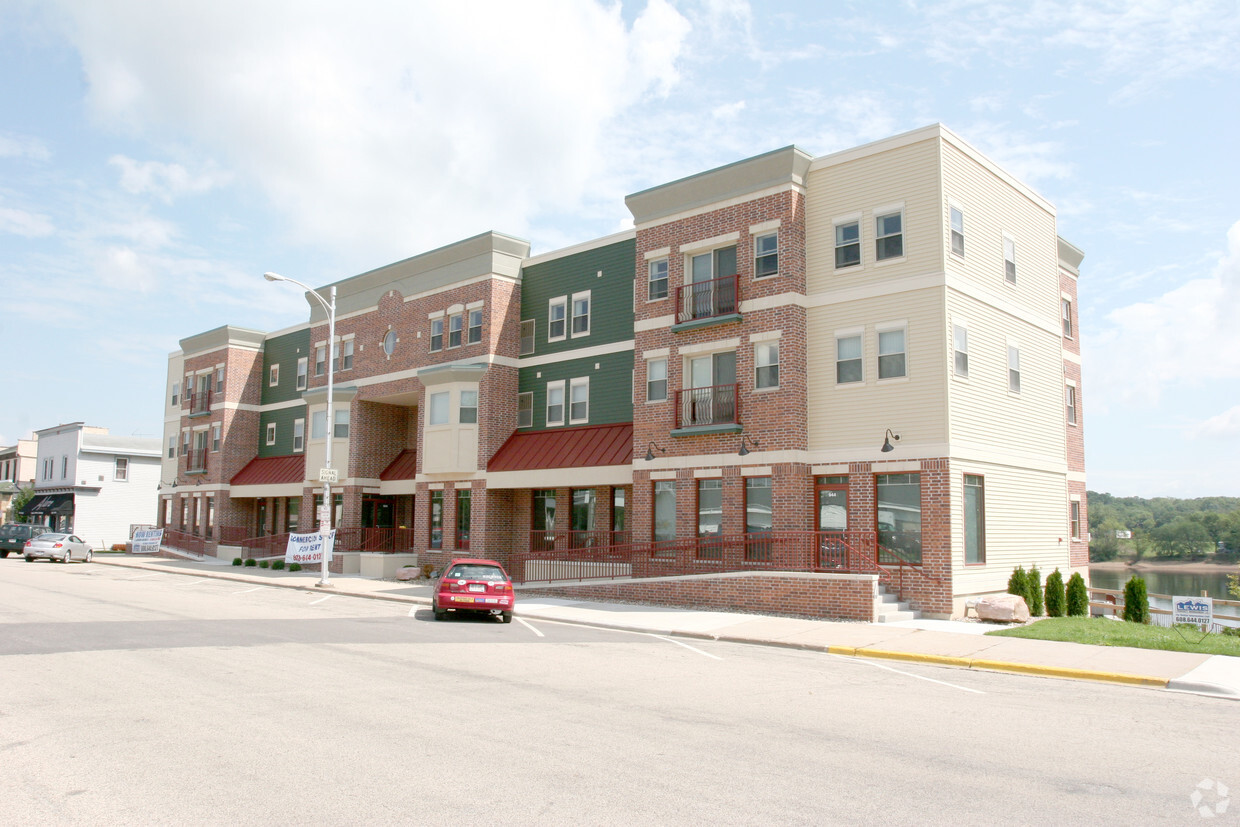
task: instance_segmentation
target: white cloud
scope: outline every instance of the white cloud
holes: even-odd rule
[[[51,153],[43,142],[33,137],[9,133],[0,135],[0,158],[28,158],[41,161],[50,160]]]
[[[55,230],[51,220],[47,216],[13,208],[0,208],[0,231],[31,238],[50,236]]]
[[[372,3],[363,14],[345,14],[329,0],[300,3],[294,16],[282,6],[230,0],[207,4],[157,4],[120,0],[109,4],[66,4],[89,87],[89,105],[101,123],[155,141],[188,140],[262,191],[288,218],[293,239],[364,251],[371,261],[405,254],[496,227],[521,234],[540,211],[569,209],[584,197],[609,161],[604,151],[609,127],[643,100],[665,95],[680,81],[677,69],[690,23],[665,0],[650,0],[629,28],[618,6],[567,0],[450,4]],[[177,165],[142,164],[118,158],[125,188],[166,198],[216,180],[212,173],[191,174]]]
[[[715,119],[726,120],[730,120],[734,119],[741,114],[746,107],[746,103],[742,100],[733,103],[720,105],[711,110],[711,114]]]
[[[1018,179],[1031,185],[1050,179],[1068,179],[1072,177],[1073,165],[1061,159],[1066,150],[1062,142],[1031,139],[1024,133],[1008,124],[983,121],[967,126],[962,132],[969,141]]]
[[[107,162],[121,170],[120,186],[127,192],[134,194],[151,194],[166,203],[171,203],[174,198],[182,195],[203,193],[227,183],[231,176],[214,171],[192,174],[180,164],[151,161],[139,162],[122,155],[115,155]]]
[[[1200,423],[1191,430],[1189,435],[1194,438],[1205,439],[1240,439],[1240,404]]]

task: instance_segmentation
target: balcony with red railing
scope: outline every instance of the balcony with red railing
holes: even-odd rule
[[[212,397],[212,390],[201,390],[186,395],[185,399],[187,404],[189,417],[197,417],[206,415],[210,413]]]
[[[587,549],[627,546],[631,544],[631,531],[583,530],[535,530],[530,532],[530,549],[537,551],[545,551]]]
[[[729,384],[706,387],[682,389],[676,392],[675,416],[674,427],[678,429],[718,425],[730,425],[739,423],[739,407],[738,384]]]
[[[738,277],[733,275],[714,279],[689,283],[677,288],[677,306],[676,327],[709,320],[722,321],[739,317]]]
[[[207,472],[207,452],[206,448],[193,448],[185,456],[185,473],[190,474],[202,474]]]

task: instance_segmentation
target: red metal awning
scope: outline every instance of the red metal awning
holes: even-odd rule
[[[255,457],[230,480],[231,485],[266,485],[305,482],[305,457],[300,455],[273,457]]]
[[[380,473],[380,481],[407,480],[415,479],[416,474],[416,451],[412,449],[405,449]]]
[[[493,472],[562,468],[631,465],[633,455],[633,423],[619,424],[550,429],[537,431],[519,431],[511,436],[490,460],[487,470]]]

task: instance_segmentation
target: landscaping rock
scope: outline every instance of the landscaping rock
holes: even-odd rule
[[[418,580],[422,574],[421,568],[417,566],[406,566],[397,570],[395,576],[396,580],[401,581]]]
[[[977,601],[975,608],[979,620],[1015,623],[1024,623],[1030,619],[1030,613],[1023,596],[1007,594],[984,596]]]

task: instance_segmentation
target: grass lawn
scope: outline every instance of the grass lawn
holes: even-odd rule
[[[1047,618],[1025,626],[989,632],[989,635],[1151,649],[1240,656],[1240,637],[1220,634],[1210,634],[1203,637],[1201,632],[1191,628],[1177,629],[1137,624],[1103,618],[1073,618]]]

